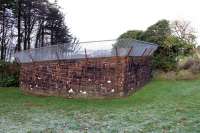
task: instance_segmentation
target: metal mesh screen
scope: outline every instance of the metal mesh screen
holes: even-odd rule
[[[89,58],[107,57],[118,56],[151,56],[157,48],[158,46],[155,44],[150,43],[131,39],[124,39],[122,40],[118,40],[117,43],[119,43],[119,47],[124,46],[126,47],[122,48],[118,48],[118,46],[114,47],[115,48],[111,47],[107,49],[99,49],[96,47],[97,49],[92,49],[91,50],[92,46],[87,48],[82,47],[77,51],[73,51],[69,49],[68,45],[56,45],[45,47],[28,50],[22,51],[15,54],[15,58],[22,63],[27,63],[35,61],[42,61],[55,60],[70,59]],[[84,43],[85,46],[90,44],[90,42],[86,42],[88,43]],[[114,44],[116,40],[115,39],[114,43],[110,42],[110,46]],[[97,43],[99,42],[94,42]],[[81,46],[81,42],[80,45]]]

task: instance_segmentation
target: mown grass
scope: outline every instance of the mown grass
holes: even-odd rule
[[[118,133],[116,132],[122,133],[126,132],[131,133],[136,132],[140,133],[151,132],[176,133],[200,132],[200,80],[186,81],[164,81],[154,80],[142,89],[131,96],[126,98],[118,99],[95,100],[87,99],[67,99],[56,97],[41,97],[25,95],[17,88],[0,88],[0,133],[8,133],[32,132],[36,133],[43,132],[63,132],[67,133],[74,132],[72,133],[86,132],[97,133],[95,132],[104,133]]]

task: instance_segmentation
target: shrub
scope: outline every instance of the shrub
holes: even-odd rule
[[[166,72],[162,71],[158,71],[154,72],[153,77],[155,78],[153,79],[164,80],[189,80],[198,79],[200,76],[199,74],[196,74],[189,70],[180,70],[176,72],[174,71],[170,71]]]
[[[198,75],[193,73],[189,70],[182,70],[178,72],[176,78],[178,80],[191,80],[199,78],[198,77]]]
[[[16,63],[15,62],[11,63],[8,62],[0,61],[0,85],[1,87],[5,87],[18,86],[19,84],[19,65]]]
[[[196,74],[200,73],[200,63],[196,63],[198,64],[195,64],[190,67],[190,71],[195,74]]]
[[[197,59],[189,57],[189,59],[188,57],[184,63],[184,60],[181,64],[180,62],[179,69],[186,69],[184,70],[189,69],[193,66],[200,63]]]
[[[165,80],[176,80],[176,72],[174,71],[167,71],[169,72],[159,71],[158,70],[154,72],[153,75],[154,79]]]
[[[158,69],[164,71],[172,71],[176,70],[177,66],[177,62],[175,58],[176,57],[170,56],[168,57],[166,56],[157,55],[153,57],[153,67],[154,69]]]
[[[179,62],[178,69],[179,70],[188,70],[195,74],[196,74],[200,73],[200,59],[196,57],[188,57],[190,58],[186,58]]]
[[[0,86],[3,87],[12,87],[10,86],[14,87],[17,87],[19,85],[19,81],[17,76],[13,75],[9,76],[7,76],[3,77],[0,81]]]
[[[195,64],[195,60],[191,58],[189,58],[181,67],[181,69],[189,69]]]
[[[180,57],[179,62],[178,60],[177,66],[174,67],[177,69],[168,69],[168,71],[163,71],[167,69],[163,69],[160,71],[157,70],[154,74],[154,78],[164,80],[190,80],[200,78],[200,57],[195,54],[193,56],[187,57],[184,56]],[[167,60],[165,59],[164,59],[165,61]],[[164,64],[163,62],[162,64]],[[165,66],[167,66],[166,64]],[[174,70],[176,71],[173,71]]]

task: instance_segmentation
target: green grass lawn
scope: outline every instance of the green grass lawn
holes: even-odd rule
[[[92,133],[128,133],[128,132],[132,133],[136,132],[141,133],[146,132],[169,133],[167,132],[176,133],[184,133],[200,132],[200,80],[195,80],[193,81],[153,81],[147,85],[141,90],[129,97],[120,99],[95,100],[83,99],[76,100],[53,97],[41,97],[24,95],[18,88],[0,88],[0,133],[18,133],[30,132],[37,133],[41,132],[76,133],[81,133],[85,132]]]

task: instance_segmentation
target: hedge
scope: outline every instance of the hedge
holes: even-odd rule
[[[19,71],[20,65],[14,62],[10,63],[11,62],[0,61],[0,87],[13,87],[17,86],[15,87],[19,86]]]

